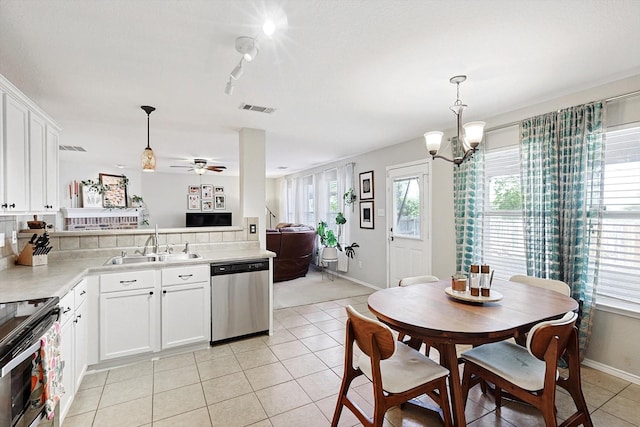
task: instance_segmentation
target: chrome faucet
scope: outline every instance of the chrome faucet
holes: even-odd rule
[[[186,242],[185,245],[184,253],[188,254],[190,253],[189,242]]]
[[[156,224],[155,227],[155,238],[154,253],[158,254],[159,252],[159,246],[160,248],[159,241],[158,224]]]
[[[142,255],[145,256],[149,255],[149,245],[152,240],[153,240],[153,254],[158,254],[159,252],[159,241],[158,226],[156,223],[155,227],[155,231],[154,234],[150,235],[146,241],[144,247],[144,249]]]

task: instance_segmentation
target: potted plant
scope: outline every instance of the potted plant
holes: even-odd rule
[[[357,199],[357,197],[353,188],[349,188],[343,195],[343,199],[345,206],[351,206],[353,210],[353,207]]]
[[[135,208],[144,207],[144,202],[142,197],[137,195],[132,195],[131,198],[131,207]]]
[[[333,231],[327,227],[327,223],[325,221],[321,221],[318,225],[318,229],[317,230],[321,245],[323,246],[323,255],[322,258],[329,258],[333,259],[337,258],[337,251],[343,251],[343,249]],[[360,246],[354,241],[352,244],[344,247],[345,255],[353,260],[355,253],[355,248]],[[346,223],[346,219],[340,211],[336,217],[336,222],[339,228]],[[329,252],[324,252],[328,248]]]

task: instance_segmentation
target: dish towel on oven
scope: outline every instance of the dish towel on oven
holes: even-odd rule
[[[62,369],[64,365],[61,359],[60,352],[60,325],[56,321],[41,339],[41,347],[39,352],[34,355],[32,367],[31,399],[44,403],[47,419],[52,419],[56,405],[60,398],[64,393],[62,382]]]

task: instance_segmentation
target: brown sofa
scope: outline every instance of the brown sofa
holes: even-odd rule
[[[274,282],[290,280],[305,276],[308,271],[309,265],[314,247],[317,233],[314,227],[301,224],[280,223],[273,229],[266,229],[266,242],[267,250],[277,253],[274,259]]]

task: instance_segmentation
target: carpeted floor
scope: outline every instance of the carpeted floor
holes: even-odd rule
[[[325,274],[323,278],[320,272],[311,267],[305,277],[287,281],[274,283],[274,309],[279,309],[289,307],[304,305],[362,295],[367,295],[373,293],[374,289],[337,277],[331,282]]]

